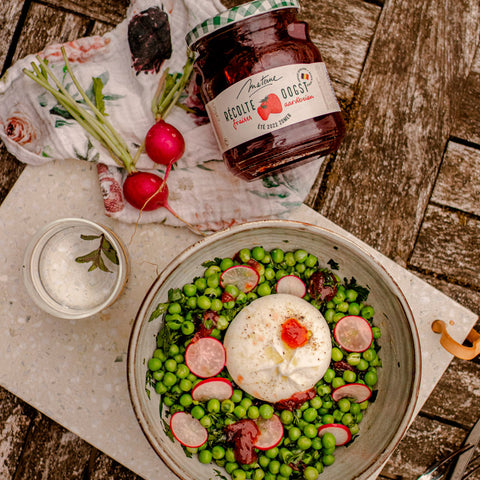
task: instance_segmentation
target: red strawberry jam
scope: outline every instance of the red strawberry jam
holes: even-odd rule
[[[286,0],[273,6],[270,0],[257,0],[231,9],[203,22],[186,35],[187,45],[199,54],[195,62],[196,80],[226,165],[236,175],[248,181],[288,169],[336,150],[345,134],[345,124],[320,53],[309,37],[307,24],[297,20],[298,0]]]

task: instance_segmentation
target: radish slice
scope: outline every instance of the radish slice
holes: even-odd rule
[[[201,381],[192,389],[192,399],[198,401],[206,401],[213,398],[221,401],[230,398],[233,393],[233,387],[229,380],[222,378],[208,378]]]
[[[170,428],[175,438],[183,445],[187,447],[197,448],[204,444],[208,438],[208,431],[201,425],[200,421],[188,413],[180,411],[172,415],[170,421]]]
[[[334,331],[334,337],[338,344],[347,351],[352,352],[363,352],[369,348],[373,339],[372,329],[369,323],[362,316],[350,315],[340,319],[335,326]]]
[[[334,424],[333,423],[329,424],[323,425],[318,428],[318,434],[321,438],[324,434],[328,432],[333,434],[336,440],[336,446],[340,446],[344,445],[350,441],[352,437],[350,430],[345,425],[341,424]]]
[[[221,342],[213,337],[203,337],[189,344],[185,352],[185,363],[193,374],[201,378],[206,378],[215,376],[222,370],[225,365],[226,359],[226,352]]]
[[[227,285],[234,285],[242,292],[247,293],[254,289],[257,285],[260,277],[255,268],[245,265],[236,265],[238,266],[233,266],[225,270],[220,277],[220,284],[223,289]]]
[[[369,399],[372,393],[371,389],[366,385],[358,383],[352,383],[343,385],[333,390],[332,395],[332,399],[337,402],[339,400],[343,398],[349,398],[353,399],[356,403],[360,403],[364,401]]]
[[[279,444],[283,437],[284,429],[283,425],[278,415],[274,414],[271,418],[267,419],[261,418],[255,421],[260,432],[253,446],[261,450],[267,450],[273,448]]]
[[[298,277],[294,275],[286,275],[278,280],[276,286],[276,292],[294,295],[303,298],[307,292],[307,288],[304,282]]]

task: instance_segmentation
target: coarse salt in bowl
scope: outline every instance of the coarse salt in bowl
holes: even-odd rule
[[[89,317],[105,309],[119,297],[127,281],[129,267],[127,251],[118,236],[110,229],[92,221],[80,218],[63,218],[50,223],[38,231],[31,240],[25,252],[23,267],[24,284],[33,301],[44,311],[56,317],[68,319],[76,319]],[[93,254],[82,262],[78,260],[88,254]],[[103,268],[93,268],[93,263],[99,264]]]

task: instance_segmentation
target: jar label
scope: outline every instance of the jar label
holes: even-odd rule
[[[335,112],[340,111],[324,62],[288,65],[267,70],[244,79],[227,88],[205,106],[215,132],[222,153],[238,145],[268,133],[305,120]]]

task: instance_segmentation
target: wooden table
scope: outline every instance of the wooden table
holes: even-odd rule
[[[348,123],[348,134],[338,153],[327,160],[306,203],[325,216],[476,313],[480,314],[480,54],[479,48],[480,6],[478,0],[323,0],[304,0],[301,16],[310,23],[312,37],[321,50]],[[0,389],[0,479],[29,479],[69,480],[132,479],[137,476],[5,390]],[[466,433],[480,414],[480,363],[478,358],[472,361],[453,360],[400,445],[382,472],[382,479],[413,479],[432,462],[460,445]],[[127,0],[102,1],[98,0],[4,0],[0,6],[0,59],[2,72],[17,59],[40,50],[49,43],[106,32],[123,19],[128,4]],[[24,167],[0,144],[0,200],[4,199]],[[242,2],[229,0],[227,6]]]

